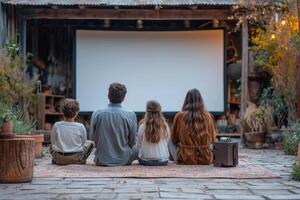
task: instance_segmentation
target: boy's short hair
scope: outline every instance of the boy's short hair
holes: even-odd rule
[[[80,109],[79,106],[79,102],[74,99],[68,98],[64,100],[63,104],[62,111],[65,117],[70,118],[72,118],[76,116]]]
[[[110,84],[109,88],[108,97],[111,103],[121,103],[124,99],[126,95],[127,91],[126,86],[124,84],[118,83],[114,83]]]

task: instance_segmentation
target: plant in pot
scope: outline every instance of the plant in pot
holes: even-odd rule
[[[8,139],[16,137],[13,131],[13,121],[15,118],[15,117],[12,111],[5,105],[2,105],[1,103],[0,108],[0,139]]]
[[[268,143],[276,149],[282,149],[282,144],[284,132],[286,131],[287,119],[288,114],[287,110],[287,104],[281,94],[279,93],[271,87],[268,87],[264,89],[260,98],[260,107],[262,107],[266,110],[268,110],[266,118],[267,126],[267,139]]]
[[[35,132],[36,124],[37,124],[35,120],[33,119],[28,119],[25,114],[27,113],[23,109],[19,107],[15,107],[13,110],[15,117],[13,129],[14,132],[16,133],[17,137],[33,137],[35,140],[35,157],[38,158],[42,157],[42,143],[44,140],[44,135],[42,134],[34,134]]]
[[[267,111],[263,108],[259,107],[252,103],[248,103],[248,106],[246,110],[241,124],[243,128],[247,147],[257,149],[259,149],[263,147],[265,142],[266,124],[265,116]]]

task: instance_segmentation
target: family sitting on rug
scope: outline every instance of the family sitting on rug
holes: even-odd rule
[[[215,140],[216,135],[211,114],[205,109],[203,100],[200,92],[196,89],[188,90],[181,112],[177,113],[174,119],[171,135],[169,127],[162,113],[160,103],[154,100],[147,102],[145,115],[137,129],[137,119],[134,112],[122,108],[121,104],[125,97],[127,90],[124,84],[116,83],[112,83],[109,88],[108,97],[110,102],[106,108],[97,110],[92,114],[90,128],[90,138],[93,142],[87,141],[87,135],[84,125],[74,121],[79,112],[79,103],[73,99],[66,99],[63,106],[64,120],[54,124],[51,134],[51,147],[52,163],[61,165],[70,164],[85,164],[87,159],[91,152],[94,144],[96,148],[94,162],[100,166],[109,166],[130,165],[133,161],[137,159],[141,165],[154,166],[158,166],[167,165],[169,158],[180,164],[210,164],[212,161],[212,154],[210,146]]]

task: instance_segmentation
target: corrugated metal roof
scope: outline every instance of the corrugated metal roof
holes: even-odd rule
[[[16,5],[22,5],[43,6],[50,5],[73,6],[80,5],[85,6],[83,5],[90,6],[150,6],[154,5],[169,6],[192,5],[215,5],[213,6],[222,5],[232,5],[236,4],[240,1],[238,0],[0,0],[1,1],[7,4]]]

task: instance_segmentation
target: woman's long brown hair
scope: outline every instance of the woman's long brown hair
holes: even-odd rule
[[[161,112],[161,107],[158,101],[153,100],[147,102],[146,111],[145,117],[142,119],[141,123],[144,123],[145,129],[144,128],[145,132],[146,141],[150,142],[151,143],[157,143],[161,140],[160,139],[169,137],[169,134],[165,119],[162,113]]]
[[[190,134],[195,135],[201,134],[204,131],[208,131],[208,124],[211,120],[210,121],[211,116],[206,110],[204,104],[203,99],[198,89],[192,89],[187,92],[184,103],[182,109],[183,113],[184,111],[184,116],[185,124]]]

